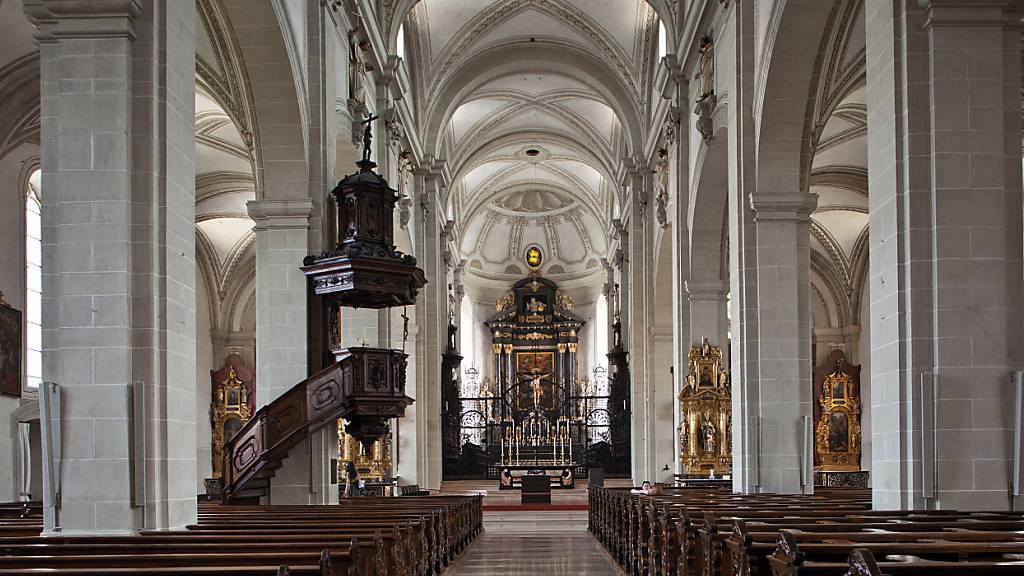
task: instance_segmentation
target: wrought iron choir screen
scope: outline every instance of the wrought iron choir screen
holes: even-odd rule
[[[498,479],[508,469],[563,469],[574,478],[584,478],[591,467],[602,467],[608,475],[628,475],[629,458],[615,457],[616,436],[628,435],[628,402],[613,402],[613,391],[616,380],[602,367],[582,376],[578,373],[578,338],[585,321],[575,314],[572,300],[560,292],[555,283],[534,274],[514,284],[509,294],[497,300],[495,314],[484,323],[492,332],[493,377],[482,376],[474,369],[467,370],[464,382],[457,382],[458,353],[454,350],[454,337],[449,337],[443,398],[444,478]]]

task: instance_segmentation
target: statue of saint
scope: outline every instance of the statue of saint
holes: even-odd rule
[[[669,170],[668,151],[664,148],[660,148],[658,152],[658,158],[655,171],[657,180],[656,211],[656,218],[660,226],[667,226],[668,182],[668,174]]]
[[[353,32],[350,36],[349,90],[349,98],[361,104],[365,104],[365,98],[364,83],[367,70],[366,58],[363,49],[364,43],[359,40],[358,34]]]
[[[702,425],[703,447],[706,454],[711,455],[715,455],[715,430],[713,425],[709,421],[705,419]]]
[[[699,70],[695,78],[700,80],[700,86],[698,96],[698,101],[703,100],[715,93],[715,84],[714,45],[713,39],[709,33],[701,38],[699,49],[700,59]]]
[[[530,301],[527,304],[527,310],[534,313],[541,312],[545,311],[545,306],[543,302],[538,301],[535,297],[531,297]]]

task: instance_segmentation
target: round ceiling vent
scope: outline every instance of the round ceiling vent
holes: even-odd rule
[[[544,161],[550,158],[551,152],[543,146],[539,145],[529,145],[523,147],[518,150],[517,155],[521,160],[527,161],[533,163]]]

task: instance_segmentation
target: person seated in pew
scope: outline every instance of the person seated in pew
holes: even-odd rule
[[[635,489],[631,490],[631,493],[636,494],[640,494],[649,495],[652,490],[652,486],[650,481],[644,480],[639,489]]]

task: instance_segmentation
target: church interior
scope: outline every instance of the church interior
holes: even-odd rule
[[[1024,0],[0,0],[0,422],[0,574],[388,575],[921,575],[1024,574]]]

